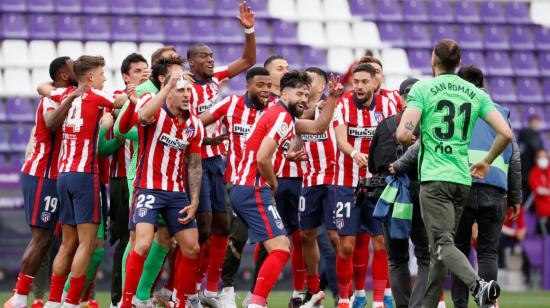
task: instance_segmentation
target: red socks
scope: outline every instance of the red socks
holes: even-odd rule
[[[352,275],[353,267],[353,262],[352,258],[345,259],[338,254],[336,256],[336,271],[338,283],[339,291],[339,296],[344,299],[348,298],[350,286],[351,286]]]
[[[59,303],[61,302],[64,286],[66,282],[67,278],[67,276],[56,276],[52,275],[51,279],[50,290],[50,294],[48,300],[48,301],[53,302]]]
[[[207,243],[200,244],[200,247],[199,262],[195,277],[195,281],[197,284],[201,284],[203,280],[205,274],[208,268],[209,250],[210,245]],[[190,294],[194,294],[196,292],[194,292]]]
[[[373,288],[373,301],[378,302],[383,302],[384,298],[384,293],[388,279],[388,263],[387,254],[385,250],[380,251],[374,251],[372,266]]]
[[[364,290],[365,286],[366,278],[368,270],[369,254],[369,247],[371,236],[367,233],[359,233],[356,238],[356,240],[353,257],[353,276],[355,288],[357,290]]]
[[[176,295],[179,301],[180,305],[184,306],[188,294],[196,294],[196,281],[193,275],[187,275],[190,273],[197,272],[199,267],[200,258],[191,259],[181,254],[179,258],[178,257],[177,278],[175,281]]]
[[[133,250],[129,255],[127,259],[127,263],[126,276],[124,286],[123,299],[122,297],[121,307],[128,308],[132,308],[132,298],[135,294],[139,283],[140,278],[142,274],[145,260],[146,260],[146,256],[142,256]]]
[[[179,246],[178,246],[170,252],[168,256],[169,260],[169,276],[166,282],[165,283],[164,288],[168,290],[173,291],[174,287],[174,279],[177,269],[177,264],[176,260],[179,253],[180,253]]]
[[[263,298],[264,303],[258,302],[254,302],[257,304],[264,305],[269,293],[274,286],[279,276],[285,265],[290,257],[290,252],[283,250],[273,250],[267,257],[264,262],[259,271],[254,290],[253,294],[256,299],[260,299],[261,302]]]
[[[320,279],[318,275],[319,274],[312,274],[314,275],[307,274],[306,278],[307,282],[308,291],[313,294],[315,294],[319,292],[320,288]]]
[[[85,291],[81,298],[81,302],[85,302],[89,301],[90,296],[91,292],[91,291],[94,287],[95,282],[91,282],[88,287]]]
[[[35,278],[24,274],[21,271],[18,276],[18,279],[16,283],[16,293],[22,295],[28,295],[30,292],[30,288],[34,279]]]
[[[302,245],[300,233],[299,231],[296,231],[291,234],[292,246],[291,264],[293,276],[293,289],[297,291],[303,291],[305,287],[306,274],[304,260],[302,250]]]
[[[80,303],[80,299],[86,280],[86,275],[83,275],[79,277],[71,277],[70,281],[70,285],[68,293],[66,300],[66,302],[70,304],[77,305]]]
[[[207,277],[206,286],[206,290],[213,292],[217,292],[218,288],[218,283],[220,278],[224,259],[228,243],[228,237],[222,237],[214,235],[210,235],[210,249],[209,256]]]
[[[259,252],[261,248],[262,243],[260,242],[256,244],[253,257],[254,263],[255,264],[257,263],[257,259],[258,259]]]

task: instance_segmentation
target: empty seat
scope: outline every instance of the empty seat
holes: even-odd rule
[[[511,65],[510,58],[507,52],[501,51],[489,51],[487,54],[487,66],[488,64],[487,70],[490,75],[501,76],[509,76],[513,74],[512,66]]]
[[[405,50],[401,49],[386,49],[382,51],[382,63],[384,63],[384,74],[397,74],[404,75],[409,73],[410,68],[407,56]]]
[[[187,12],[192,15],[199,16],[212,16],[214,13],[214,9],[211,1],[197,0],[186,0],[185,2],[186,4]]]
[[[286,58],[289,65],[291,69],[301,69],[303,65],[302,64],[302,60],[301,56],[300,51],[297,47],[291,46],[283,46],[277,45],[274,50],[275,54],[280,55]]]
[[[272,24],[272,32],[277,34],[274,37],[274,43],[279,44],[294,44],[298,43],[297,38],[297,31],[296,24],[291,22],[287,22],[278,20],[274,20]]]
[[[546,26],[550,25],[550,21],[548,18],[548,12],[550,12],[550,2],[548,1],[531,1],[530,6],[530,14],[532,22],[538,24],[546,25]]]
[[[531,23],[531,20],[529,12],[529,5],[527,2],[509,1],[505,6],[505,14],[507,22],[511,23],[526,24]]]
[[[142,55],[148,62],[149,66],[153,65],[149,62],[153,53],[158,49],[164,46],[163,45],[162,43],[155,43],[149,42],[147,43],[141,43],[139,46],[139,51],[138,53]],[[185,53],[181,55],[185,57]]]
[[[296,2],[297,14],[300,20],[322,20],[325,18],[321,2],[320,0],[302,0]]]
[[[493,100],[497,102],[511,103],[515,103],[517,100],[517,96],[515,86],[512,78],[506,77],[494,77],[496,78],[491,78],[489,91]]]
[[[240,74],[230,79],[229,80],[227,84],[229,92],[232,93],[243,93],[243,87],[246,83],[246,81],[245,74]]]
[[[162,1],[161,3],[162,13],[166,15],[186,15],[187,13],[187,9],[185,5],[185,0],[161,0]]]
[[[319,49],[307,47],[302,49],[303,62],[303,66],[307,68],[308,67],[318,67],[325,70],[327,69],[327,51],[323,49]]]
[[[508,120],[514,130],[519,129],[523,126],[522,119],[520,112],[512,105],[508,105],[508,107],[507,107],[510,111],[509,119]],[[501,103],[499,102],[498,102],[499,104]]]
[[[350,9],[349,5],[348,0],[333,0],[329,1],[323,1],[323,9],[324,15],[328,19],[332,20],[336,20],[349,21],[351,18]]]
[[[350,9],[351,13],[356,16],[358,16],[366,20],[374,20],[376,19],[375,8],[371,0],[351,0],[349,1]]]
[[[55,11],[61,13],[76,13],[80,12],[82,8],[80,0],[56,0],[55,3]]]
[[[27,9],[26,1],[16,0],[3,0],[1,4],[0,5],[1,10],[5,12],[25,12]]]
[[[517,87],[517,91],[519,94],[518,99],[520,103],[543,103],[543,95],[541,86],[537,78],[529,77],[523,78],[516,78]]]
[[[550,77],[550,52],[546,51],[547,52],[543,52],[539,53],[539,63],[540,71],[541,75],[546,77]]]
[[[28,8],[26,9],[30,12],[43,13],[49,13],[54,11],[54,0],[28,0],[27,3]]]
[[[2,37],[5,39],[24,39],[28,38],[29,33],[28,32],[28,27],[24,16],[20,14],[13,13],[11,14],[2,14]]]
[[[6,126],[5,124],[0,126],[0,151],[9,151],[10,149],[10,136],[11,126]]]
[[[405,75],[391,75],[386,77],[384,81],[383,86],[384,89],[398,89],[403,80],[407,79],[407,76]]]
[[[272,55],[271,49],[267,46],[263,45],[258,45],[256,49],[257,59],[257,64],[259,65],[263,65],[263,64],[268,57]]]
[[[139,19],[138,30],[138,38],[140,41],[157,42],[161,42],[165,40],[165,38],[162,24],[161,23],[161,19],[156,17],[144,17]]]
[[[430,48],[433,46],[429,36],[427,27],[423,24],[409,24],[405,26],[405,36],[404,34],[405,42],[405,46],[413,48]]]
[[[214,54],[217,67],[218,66],[223,65],[223,66],[227,65],[232,62],[236,59],[239,58],[242,52],[242,45],[232,44],[224,44],[222,48],[223,52],[219,54]]]
[[[502,50],[510,48],[507,35],[504,29],[504,27],[500,26],[496,26],[492,25],[494,26],[489,26],[484,28],[484,40],[485,48]]]
[[[438,24],[436,25],[432,25],[431,30],[431,40],[433,45],[434,45],[438,42],[444,39],[453,39],[453,41],[456,37],[453,26],[448,24]]]
[[[6,95],[4,88],[4,85],[3,74],[0,70],[0,96],[2,96]]]
[[[297,31],[297,36],[298,40],[301,44],[319,47],[324,47],[328,45],[327,38],[323,24],[321,21],[299,21]],[[273,38],[277,41],[277,35]],[[317,35],[310,35],[314,33]]]
[[[29,51],[28,46],[26,41],[20,40],[6,40],[2,43],[3,55],[3,65],[7,67],[22,66],[28,66],[29,62]]]
[[[466,24],[461,26],[457,30],[457,34],[456,38],[461,48],[468,49],[483,49],[483,42],[481,36],[481,32],[478,27],[470,24]],[[470,2],[460,2],[463,3],[472,3]]]
[[[378,27],[380,32],[380,36],[383,41],[389,43],[394,47],[401,47],[405,46],[401,25],[397,23],[378,23]]]
[[[253,10],[256,17],[260,17],[264,18],[271,17],[270,14],[268,7],[268,2],[265,0],[249,0],[248,3]],[[237,7],[235,7],[235,12],[238,12]]]
[[[0,122],[6,121],[7,119],[7,114],[6,107],[4,101],[0,99]]]
[[[330,22],[326,23],[326,27],[327,41],[330,45],[335,47],[340,46],[345,47],[349,46],[353,46],[356,44],[353,42],[350,24],[347,22],[340,21],[342,22]]]
[[[54,40],[56,37],[56,32],[52,18],[52,15],[46,14],[34,14],[29,16],[29,39],[41,39]]]
[[[428,16],[429,20],[436,22],[450,22],[454,21],[454,17],[452,9],[449,1],[443,0],[433,0],[429,1],[428,8]]]
[[[8,68],[4,70],[4,92],[8,95],[32,95],[34,91],[31,87],[31,82],[30,75],[28,69],[24,68]]]
[[[137,33],[134,19],[130,17],[121,16],[111,19],[112,39],[116,41],[137,41]]]
[[[79,41],[60,41],[57,46],[59,56],[67,56],[73,59],[75,59],[82,55],[84,53],[83,48],[83,44]]]
[[[512,42],[510,48],[517,50],[533,50],[535,47],[534,37],[533,32],[529,26],[518,25],[509,27],[509,41]]]
[[[191,36],[189,26],[189,19],[180,18],[174,17],[176,18],[170,18],[166,19],[165,24],[165,36],[167,41],[177,43],[186,42],[190,42]]]
[[[538,105],[530,105],[523,108],[522,107],[523,113],[523,118],[522,116],[523,123],[527,124],[529,120],[532,116],[537,115],[540,117],[545,115],[544,109],[542,106]],[[543,122],[543,126],[544,124],[547,128],[548,127],[544,120]],[[518,87],[518,92],[519,90],[519,85]]]
[[[11,97],[7,99],[6,104],[7,110],[9,110],[8,116],[8,120],[15,121],[33,121],[35,117],[34,112],[34,108],[33,104],[30,99],[26,98],[18,97]],[[49,80],[47,79],[43,79],[42,82]]]
[[[64,16],[58,16],[57,23],[57,35],[58,39],[63,40],[83,40],[83,34],[81,22],[79,16],[66,15]]]
[[[114,63],[118,63],[118,65],[130,54],[134,52],[137,52],[137,46],[135,43],[131,42],[116,42],[111,45],[112,53],[112,58]]]
[[[238,43],[244,41],[244,36],[243,32],[242,27],[239,22],[239,21],[234,18],[221,18],[216,21],[217,30],[215,31],[217,35],[217,41],[224,43]]]
[[[481,15],[483,18],[483,22],[492,23],[502,23],[506,22],[506,16],[505,18],[504,8],[501,2],[493,1],[484,1],[480,3],[481,9]]]
[[[406,21],[419,22],[423,22],[428,21],[428,17],[425,2],[421,0],[411,0],[403,2],[403,11],[404,15]]]
[[[132,14],[136,13],[136,3],[132,0],[110,0],[109,3],[109,11],[114,14]]]
[[[294,0],[269,0],[268,5],[268,9],[271,16],[277,18],[295,20],[297,17],[297,11]]]
[[[215,28],[215,24],[213,19],[199,18],[192,18],[190,21],[190,32],[192,35],[192,37],[200,38],[200,41],[209,43],[217,41],[217,37],[215,33],[211,30]]]
[[[87,1],[83,1],[83,5],[82,6],[83,12],[87,13],[88,14],[103,14],[108,12],[108,8],[107,1],[105,0],[85,0]]]
[[[109,43],[105,42],[97,42],[91,41],[84,44],[84,54],[88,55],[92,55],[96,56],[99,55],[103,56],[105,61],[108,68],[119,68],[122,63],[115,63],[112,59],[112,52]]]
[[[271,44],[273,40],[272,41],[271,27],[268,21],[264,19],[256,19],[255,22],[255,34],[256,42],[259,44]],[[244,39],[244,35],[242,34],[242,30],[243,29],[239,28],[241,32],[240,36]],[[239,27],[241,27],[240,24]]]
[[[376,12],[377,10],[377,19],[384,21],[402,21],[403,17],[399,1],[395,0],[382,0],[374,2],[377,3]]]
[[[535,34],[535,40],[537,49],[542,50],[550,50],[550,29],[546,27],[538,26],[540,27],[536,27]]]
[[[409,49],[408,52],[409,61],[411,68],[418,70],[423,74],[428,74],[432,73],[431,58],[432,53],[431,50],[425,49]]]
[[[84,31],[84,40],[94,40],[107,41],[111,39],[111,33],[107,19],[103,16],[89,16],[84,19],[84,23],[83,27]]]
[[[377,25],[373,22],[356,21],[352,23],[352,37],[354,45],[355,46],[361,47],[380,48],[382,44],[379,33]]]
[[[485,74],[486,72],[486,63],[484,54],[481,51],[477,50],[463,50],[461,56],[461,61],[463,66],[468,65],[474,65],[481,69]]]
[[[20,151],[24,151],[30,138],[31,130],[32,130],[32,126],[28,125],[16,125],[12,127],[10,137],[10,141],[11,149],[13,150]]]
[[[550,78],[545,78],[543,81],[543,97],[545,102],[550,102]]]
[[[455,17],[458,22],[463,23],[476,23],[481,21],[480,16],[479,8],[477,3],[472,1],[457,1],[455,4]]]
[[[342,73],[346,71],[351,63],[355,61],[352,49],[348,48],[338,48],[329,48],[327,56],[328,69],[333,72]]]
[[[55,45],[53,41],[41,40],[30,41],[29,45],[30,59],[29,64],[33,67],[49,67],[50,62],[57,57],[57,53]]]
[[[161,14],[162,13],[162,9],[161,5],[160,0],[135,0],[137,4],[137,8],[136,9],[138,14],[157,15]]]
[[[512,57],[513,68],[516,75],[521,76],[539,76],[538,64],[534,54],[532,52],[523,51],[519,52],[513,52]]]
[[[216,15],[226,17],[232,17],[236,15],[237,9],[237,4],[235,1],[231,0],[216,0]],[[254,10],[254,8],[252,5],[252,9]]]

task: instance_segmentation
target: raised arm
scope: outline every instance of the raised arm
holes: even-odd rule
[[[143,125],[148,125],[152,123],[156,114],[160,109],[164,101],[168,94],[176,85],[180,75],[174,72],[170,77],[168,84],[161,89],[151,100],[150,102],[144,105],[139,109],[138,114],[138,122]]]
[[[74,100],[75,99],[87,91],[89,87],[85,85],[80,85],[76,90],[71,93],[62,101],[58,107],[54,110],[47,111],[44,115],[44,121],[46,126],[49,130],[54,131],[61,127]]]
[[[248,5],[247,1],[243,1],[239,6],[239,16],[237,16],[241,24],[245,30],[245,40],[244,49],[242,54],[240,58],[230,63],[228,66],[229,77],[233,77],[243,72],[254,65],[256,62],[256,44],[254,30],[254,13]]]
[[[267,183],[271,188],[273,193],[277,190],[278,184],[274,170],[272,162],[272,157],[276,150],[278,145],[274,139],[268,137],[265,137],[262,142],[259,149],[257,154],[258,170],[261,176],[265,179]]]

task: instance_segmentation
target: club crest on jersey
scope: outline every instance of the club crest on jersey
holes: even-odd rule
[[[377,122],[381,122],[384,118],[383,112],[374,112],[374,116]]]
[[[340,230],[344,228],[345,222],[343,218],[339,218],[335,219],[335,224],[338,230]]]
[[[240,135],[247,136],[249,133],[251,129],[252,125],[240,124],[235,124],[233,127],[233,133]]]
[[[277,219],[276,221],[276,225],[278,229],[282,230],[284,229],[284,225],[282,221],[283,220]]]
[[[51,213],[49,212],[42,212],[41,215],[41,221],[45,223],[49,222],[51,219]]]
[[[184,133],[187,138],[191,138],[194,134],[195,132],[195,128],[193,127],[187,127],[184,132]]]
[[[371,138],[374,136],[375,128],[373,127],[348,127],[348,135],[357,138]]]
[[[141,208],[139,208],[137,213],[139,217],[145,217],[147,214],[147,208],[143,207]]]
[[[164,133],[160,136],[159,141],[162,143],[170,147],[180,150],[185,149],[185,147],[189,144],[186,140],[182,140],[169,135],[165,133]]]
[[[324,134],[305,134],[301,135],[302,140],[305,142],[320,142],[324,141],[328,139],[328,134],[326,133],[322,133]]]

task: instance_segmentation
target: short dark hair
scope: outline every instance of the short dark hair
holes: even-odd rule
[[[187,59],[191,59],[192,58],[197,54],[198,54],[198,51],[200,48],[209,47],[207,44],[200,42],[201,43],[196,43],[190,46],[187,50]]]
[[[56,58],[50,63],[49,70],[49,74],[51,79],[55,81],[59,72],[62,68],[66,66],[68,60],[70,60],[70,57],[64,56]]]
[[[296,71],[298,70],[293,70],[283,75],[280,82],[280,86],[281,90],[285,89],[287,87],[296,88],[303,85],[308,86],[311,84],[311,78],[304,72]]]
[[[320,68],[316,67],[309,67],[305,69],[305,72],[310,72],[318,75],[324,78],[325,81],[328,85],[328,75],[325,71]]]
[[[477,87],[479,88],[483,88],[484,84],[484,77],[483,73],[480,68],[477,67],[473,65],[468,65],[460,68],[457,74],[458,76],[467,81],[473,84]]]
[[[148,64],[146,59],[141,55],[136,53],[132,53],[126,57],[123,61],[121,65],[121,73],[124,74],[128,74],[130,70],[131,64],[134,63],[144,62]]]
[[[153,64],[152,69],[152,80],[155,86],[160,90],[160,82],[158,77],[162,75],[167,75],[168,69],[171,65],[178,65],[183,66],[185,60],[181,56],[177,55],[176,56],[164,57],[159,59]]]
[[[359,64],[353,69],[352,74],[354,74],[358,72],[366,72],[370,74],[372,76],[370,77],[375,77],[376,73],[376,71],[374,67],[370,64]]]
[[[254,78],[256,76],[270,76],[270,72],[266,69],[264,67],[260,67],[256,66],[257,67],[253,67],[247,71],[246,76],[246,81],[248,82]]]
[[[383,67],[382,63],[378,58],[371,56],[363,56],[358,62],[359,66],[361,64],[375,63],[378,64],[382,69]]]
[[[460,63],[461,57],[461,53],[460,48],[457,42],[453,40],[448,39],[444,39],[437,43],[434,49],[434,53],[436,60],[436,64],[442,69],[447,72],[453,72]]]
[[[151,65],[152,65],[161,58],[163,53],[166,51],[172,51],[177,52],[175,47],[171,45],[167,45],[159,48],[154,52],[153,53],[151,57]]]
[[[81,55],[78,59],[74,61],[73,67],[76,78],[79,79],[91,70],[96,68],[105,66],[105,59],[101,56],[97,56]]]
[[[282,60],[287,60],[286,58],[280,55],[273,55],[269,57],[265,60],[263,67],[264,65],[264,69],[265,68],[274,61],[279,59]]]

